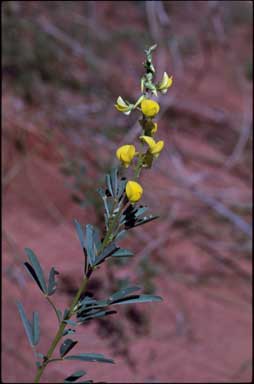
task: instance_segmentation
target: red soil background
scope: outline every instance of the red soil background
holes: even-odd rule
[[[161,100],[157,139],[165,140],[165,149],[151,171],[144,172],[141,179],[144,190],[143,202],[161,217],[157,220],[130,232],[123,245],[135,251],[135,258],[123,265],[102,266],[91,280],[89,290],[101,299],[128,280],[130,284],[140,283],[146,292],[153,292],[163,297],[163,303],[121,307],[116,315],[81,326],[78,331],[79,342],[74,352],[102,353],[115,359],[116,365],[94,363],[70,362],[50,364],[43,377],[43,382],[59,382],[77,369],[85,369],[88,379],[109,382],[250,382],[252,378],[252,250],[251,235],[252,213],[252,111],[253,2],[248,1],[155,1],[100,1],[78,2],[7,1],[3,3],[3,84],[2,99],[3,115],[2,146],[3,225],[2,260],[2,381],[7,383],[32,382],[35,374],[34,356],[26,338],[17,310],[16,301],[21,300],[28,315],[38,309],[41,321],[41,340],[38,350],[45,354],[56,331],[57,323],[53,311],[43,299],[24,269],[25,247],[33,248],[47,273],[52,265],[60,272],[58,290],[53,299],[62,310],[69,304],[82,279],[83,257],[73,225],[74,217],[83,223],[101,224],[102,206],[95,192],[113,161],[115,150],[121,143],[132,143],[138,134],[137,115],[123,116],[113,108],[118,95],[134,101],[139,93],[139,80],[142,74],[143,49],[157,41],[158,47],[154,54],[154,62],[160,79],[164,71],[174,75],[174,85]]]

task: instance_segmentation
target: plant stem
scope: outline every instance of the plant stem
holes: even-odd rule
[[[134,170],[134,178],[137,180],[139,178],[140,172],[142,168],[143,162],[143,155],[142,153],[139,157],[137,165]]]
[[[41,377],[45,368],[47,367],[48,361],[52,355],[55,349],[63,334],[63,332],[67,324],[63,321],[60,322],[58,330],[46,355],[46,360],[42,365],[42,366],[37,369],[37,372],[35,378],[35,383],[39,383]],[[89,278],[89,277],[85,276],[79,289],[71,304],[68,314],[65,320],[68,320],[73,314],[73,310],[75,306],[78,302],[83,291],[86,289]]]
[[[39,383],[41,377],[54,351],[63,334],[63,332],[67,324],[63,321],[70,319],[74,313],[74,309],[79,300],[81,295],[86,288],[91,273],[85,276],[79,289],[71,304],[69,311],[66,317],[60,322],[58,330],[45,357],[45,361],[39,369],[38,367],[34,383]],[[119,217],[120,211],[111,222],[101,247],[100,254],[108,244],[109,241],[116,222]],[[52,301],[47,297],[46,297],[55,310],[57,314],[57,311]],[[112,213],[115,211],[112,209]]]
[[[47,296],[45,296],[50,305],[52,306],[55,312],[58,319],[59,323],[61,323],[61,319],[59,317],[59,313],[58,315],[57,309],[54,304],[52,300]]]

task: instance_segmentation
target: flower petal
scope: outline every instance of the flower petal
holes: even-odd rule
[[[140,140],[144,142],[148,145],[150,150],[156,145],[156,144],[153,138],[149,137],[150,136],[146,136],[142,135],[144,136],[140,136]]]
[[[159,104],[153,100],[147,99],[146,99],[141,102],[141,109],[143,114],[148,117],[154,117],[159,112],[160,108]]]
[[[134,181],[128,181],[126,185],[126,193],[127,197],[131,203],[135,203],[135,202],[139,201],[142,196],[143,192],[143,190],[142,186],[138,183]]]

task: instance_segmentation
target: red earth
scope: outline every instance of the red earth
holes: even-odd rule
[[[161,218],[130,233],[121,244],[135,251],[135,259],[121,267],[114,265],[109,268],[103,264],[91,280],[89,288],[99,299],[110,293],[115,280],[128,278],[132,284],[145,283],[144,272],[138,261],[149,258],[154,274],[152,280],[157,295],[163,296],[163,302],[146,304],[117,309],[118,313],[104,320],[97,320],[79,328],[74,338],[80,339],[74,352],[101,353],[114,359],[115,365],[95,363],[57,362],[48,366],[42,379],[44,383],[58,382],[76,370],[85,369],[87,380],[128,383],[141,382],[250,382],[252,378],[252,266],[250,238],[241,228],[241,219],[250,228],[252,216],[248,207],[252,199],[252,139],[250,135],[238,161],[230,167],[226,165],[241,135],[243,111],[252,105],[252,82],[233,83],[229,67],[232,56],[226,54],[221,46],[214,44],[208,70],[202,77],[196,68],[202,68],[204,56],[200,51],[185,61],[185,74],[176,73],[173,91],[164,97],[158,137],[166,142],[166,147],[153,169],[140,176],[144,190],[144,200]],[[44,101],[39,104],[29,104],[15,91],[12,83],[4,79],[3,92],[3,159],[2,326],[2,381],[7,383],[32,382],[35,374],[34,355],[27,340],[17,311],[16,302],[21,300],[27,314],[38,309],[41,321],[41,340],[38,351],[46,353],[58,326],[54,313],[24,270],[25,246],[33,249],[47,273],[52,265],[60,272],[57,292],[53,297],[58,307],[64,310],[69,304],[82,279],[83,256],[73,225],[74,217],[83,223],[100,223],[98,202],[93,200],[96,188],[100,185],[105,165],[110,164],[115,150],[122,141],[124,135],[136,137],[135,125],[128,133],[122,127],[131,124],[127,117],[122,120],[112,106],[109,112],[105,109],[105,120],[109,118],[122,129],[111,137],[99,129],[104,117],[88,120],[80,131],[55,128],[58,112],[64,116],[65,108],[88,102],[83,97],[67,90],[57,91],[49,87],[44,89]],[[146,30],[135,5],[128,1],[128,18],[122,7],[114,8],[111,2],[101,2],[97,17],[106,31],[119,27],[119,23]],[[89,202],[83,207],[78,206],[71,198],[70,182],[75,179],[67,178],[60,170],[64,162],[64,149],[72,156],[79,154],[86,167],[84,187],[80,193]],[[110,79],[122,81],[122,91],[128,94],[131,84],[136,78],[128,63],[141,65],[142,55],[135,55],[134,49],[125,39],[109,57],[116,66],[117,55],[123,48],[129,63],[123,62],[129,75],[122,79],[117,69]],[[175,33],[181,33],[182,24],[186,34],[192,27],[198,7],[189,1],[188,8],[178,8],[177,2],[165,2],[175,15],[173,26]],[[240,58],[250,51],[251,27],[239,26],[230,33],[228,52],[237,52]],[[203,197],[211,196],[237,215],[227,218]],[[51,104],[57,110],[53,119],[50,101],[58,99]],[[42,7],[41,2],[31,2],[35,8]],[[194,10],[189,20],[187,16],[192,6]],[[21,149],[17,137],[25,146],[25,150]],[[205,2],[199,2],[204,13]],[[246,120],[251,123],[252,111]],[[109,86],[106,79],[102,87]],[[47,135],[52,126],[52,136]]]

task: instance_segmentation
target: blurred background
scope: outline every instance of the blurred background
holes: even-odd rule
[[[140,79],[143,73],[144,49],[157,42],[158,47],[153,55],[159,81],[164,71],[175,78],[173,85],[161,101],[157,138],[165,140],[165,148],[152,170],[143,173],[141,180],[144,190],[143,202],[149,205],[152,213],[161,215],[158,220],[131,231],[122,244],[136,252],[133,260],[103,266],[91,279],[89,290],[98,298],[103,298],[112,291],[127,284],[140,283],[146,292],[163,295],[164,303],[127,306],[119,309],[118,314],[83,325],[79,330],[80,343],[75,347],[76,352],[104,353],[116,361],[116,365],[74,362],[51,364],[45,372],[43,382],[58,382],[76,369],[85,369],[89,380],[115,382],[229,382],[250,381],[252,376],[252,310],[251,305],[252,235],[252,155],[253,3],[248,1],[5,1],[2,5],[2,105],[3,109],[2,128],[3,264],[2,381],[7,382],[32,382],[34,375],[34,357],[26,338],[16,307],[16,300],[21,300],[28,314],[39,309],[42,335],[39,352],[46,353],[57,326],[55,315],[24,270],[25,246],[33,249],[47,272],[53,265],[60,272],[58,293],[54,297],[61,310],[69,304],[82,279],[83,257],[73,223],[74,217],[83,224],[90,223],[103,227],[103,207],[95,189],[104,183],[104,175],[115,162],[115,151],[119,145],[133,142],[139,133],[138,113],[127,117],[115,110],[114,103],[119,95],[135,101],[140,92]]]

